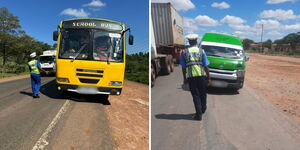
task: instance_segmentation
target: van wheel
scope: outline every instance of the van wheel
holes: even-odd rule
[[[243,80],[240,84],[240,88],[239,86],[240,89],[243,88],[244,82]]]

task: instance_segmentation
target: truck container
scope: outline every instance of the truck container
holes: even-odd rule
[[[155,42],[156,44],[157,53],[159,54],[163,54],[172,55],[174,61],[179,62],[180,56],[181,53],[184,48],[184,39],[183,22],[183,18],[170,3],[152,3],[151,6],[151,14],[153,26]]]
[[[152,3],[151,6],[152,11],[151,18],[150,28],[151,32],[151,85],[154,86],[155,78],[156,80],[157,75],[168,75],[173,71],[174,67],[174,61],[179,62],[181,52],[184,48],[183,23],[183,17],[179,15],[179,14],[170,3]]]

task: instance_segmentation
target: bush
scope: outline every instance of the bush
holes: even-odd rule
[[[11,62],[8,63],[4,65],[6,66],[0,65],[1,68],[5,68],[4,69],[4,73],[9,73],[18,74],[26,72],[30,71],[29,70],[28,65],[26,64],[18,64]],[[2,72],[3,70],[0,70]]]
[[[149,61],[149,53],[144,54],[142,53],[139,53],[135,54],[127,55],[126,58],[127,62],[126,63],[126,69],[125,78],[128,80],[137,82],[145,84],[148,84],[149,82],[149,69],[148,65]]]

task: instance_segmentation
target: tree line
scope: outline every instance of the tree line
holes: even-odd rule
[[[0,65],[2,69],[1,72],[4,73],[14,73],[16,74],[28,71],[27,63],[30,59],[29,55],[33,52],[37,52],[38,55],[42,53],[44,50],[53,49],[53,47],[46,43],[39,41],[28,35],[26,33],[22,28],[20,24],[19,18],[10,13],[8,9],[3,6],[0,10],[0,59],[1,63]]]
[[[129,80],[145,84],[148,84],[149,82],[149,53],[145,53],[139,52],[140,53],[131,54],[127,54],[126,57],[126,68],[125,77],[128,81]]]
[[[262,46],[265,50],[266,47],[268,51],[267,53],[274,53],[278,52],[286,54],[296,55],[300,55],[300,32],[296,32],[298,33],[291,33],[287,35],[280,39],[273,41],[271,39],[265,40],[267,41],[262,42]],[[252,47],[251,45],[255,44],[255,42],[253,40],[249,39],[243,39],[243,45],[245,50],[251,51],[262,52],[260,43],[261,42],[257,43],[256,44],[260,45],[257,47]]]

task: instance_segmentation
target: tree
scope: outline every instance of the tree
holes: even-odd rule
[[[53,44],[51,49],[56,49],[57,47],[57,43],[55,43]]]
[[[247,38],[243,40],[243,46],[244,50],[248,50],[250,48],[250,44],[254,43],[254,41],[250,39],[247,39]]]
[[[297,43],[299,44],[300,42],[300,32],[297,33],[291,33],[279,40],[276,40],[275,43],[278,44],[290,44],[292,49],[294,49],[295,51]]]
[[[20,29],[21,28],[18,17],[15,16],[9,12],[7,8],[3,7],[4,8],[0,8],[0,46],[2,53],[3,61],[3,65],[5,65],[6,61],[6,55],[8,48],[8,46],[12,44],[11,41],[14,37],[24,33],[25,32]]]
[[[268,39],[267,41],[263,42],[263,47],[265,47],[271,49],[272,45],[272,40]]]

